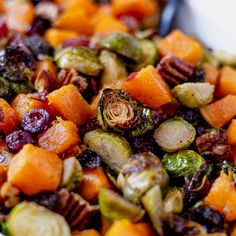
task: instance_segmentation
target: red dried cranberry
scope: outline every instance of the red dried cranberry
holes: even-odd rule
[[[29,133],[25,131],[19,130],[9,134],[6,138],[6,143],[8,147],[11,152],[15,153],[21,150],[24,145],[29,143],[33,144],[34,142],[33,136]]]
[[[73,38],[71,38],[67,40],[63,43],[63,47],[72,47],[83,46],[88,47],[90,42],[89,38],[87,36],[83,35]]]
[[[30,25],[27,31],[27,35],[41,34],[39,35],[41,35],[50,27],[51,23],[49,20],[38,17],[36,18],[35,18],[34,22]]]
[[[5,23],[1,22],[0,25],[0,38],[2,38],[6,37],[9,31],[7,25]]]
[[[77,157],[80,163],[83,168],[93,169],[101,166],[101,157],[94,152],[88,149],[85,150],[85,151],[78,155],[80,156]]]
[[[137,19],[137,18],[134,17],[129,15],[124,15],[120,17],[119,20],[126,25],[129,30],[129,31],[133,32],[138,31],[140,27],[139,22]]]
[[[50,121],[50,116],[48,112],[46,110],[42,109],[32,109],[25,115],[22,121],[21,125],[25,131],[28,131],[34,134],[37,133],[44,131],[48,128]]]

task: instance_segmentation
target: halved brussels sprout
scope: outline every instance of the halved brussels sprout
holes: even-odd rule
[[[183,209],[183,195],[181,191],[177,188],[171,188],[168,192],[164,200],[164,208],[165,212],[169,214],[172,213],[181,213]]]
[[[134,222],[138,221],[142,219],[145,213],[143,209],[136,205],[126,200],[121,196],[117,193],[113,191],[108,189],[104,188],[100,189],[98,198],[99,206],[100,210],[102,214],[103,215],[113,220],[128,219]]]
[[[13,90],[12,92],[11,83],[9,81],[2,77],[0,77],[0,98],[2,98],[6,100],[9,100],[11,98],[12,94]]]
[[[59,68],[62,68],[73,69],[79,72],[89,75],[93,76],[97,76],[102,68],[102,66],[95,54],[89,49],[85,47],[67,47],[56,53],[55,58],[55,60]]]
[[[83,173],[82,172],[82,168],[78,160],[74,157],[72,157],[65,159],[63,162],[64,169],[63,170],[62,186],[67,188],[69,190],[73,190],[79,183],[82,178]]]
[[[212,55],[215,59],[220,65],[230,65],[228,66],[236,67],[236,54],[229,53],[224,51],[214,50],[212,53]]]
[[[112,133],[109,133],[98,129],[89,132],[85,134],[84,139],[84,143],[93,151],[100,155],[104,163],[106,163],[110,169],[118,173],[124,165],[132,155],[132,152],[128,142],[123,138],[119,136]]]
[[[140,198],[152,187],[157,184],[162,188],[160,189],[165,190],[168,185],[169,181],[168,175],[162,165],[160,160],[157,156],[150,152],[146,152],[144,153],[139,153],[132,156],[124,166],[120,172],[117,179],[117,183],[120,189],[122,190],[124,197],[137,204],[140,203]]]
[[[141,62],[142,58],[142,51],[140,43],[137,39],[128,34],[124,33],[113,33],[110,35],[102,41],[102,46],[121,55],[138,63]]]
[[[138,64],[135,68],[136,71],[138,71],[143,68],[147,66],[148,65],[155,65],[156,62],[158,58],[157,50],[155,44],[150,40],[143,40],[141,41],[140,42],[141,48],[142,50],[143,58],[140,64]]]
[[[181,118],[176,117],[168,120],[162,123],[154,132],[154,138],[157,143],[160,147],[162,149],[167,152],[175,152],[189,147],[194,140],[196,133],[196,131],[194,127],[189,123],[183,119]]]
[[[214,92],[215,86],[208,83],[189,83],[191,82],[182,84],[176,86],[172,91],[174,95],[180,102],[183,105],[190,108],[196,108],[207,105],[208,103],[212,101]]]
[[[97,117],[100,125],[106,130],[110,130],[121,134],[128,133],[128,135],[133,137],[145,134],[148,131],[154,129],[154,115],[152,111],[148,109],[143,107],[129,97],[127,93],[122,90],[113,90],[108,88],[104,90],[103,89],[103,93],[99,101],[97,109]]]
[[[34,87],[32,83],[29,81],[22,83],[12,82],[11,85],[12,91],[16,94],[25,93],[29,93],[34,91]]]
[[[143,205],[147,212],[152,223],[153,227],[156,231],[159,236],[163,235],[163,219],[165,218],[165,214],[163,206],[162,192],[160,186],[161,185],[156,185],[146,192],[146,193],[141,199]]]
[[[40,235],[61,236],[71,236],[70,228],[65,220],[62,216],[32,202],[22,202],[12,209],[9,216],[7,221],[8,229],[11,235],[12,236],[36,236]]]
[[[191,150],[183,150],[176,153],[169,154],[165,154],[162,160],[162,163],[169,174],[170,176],[174,178],[185,177],[191,178],[194,174],[195,172],[201,165],[205,163],[205,162],[204,158],[197,153]]]
[[[117,54],[114,53],[107,50],[102,50],[99,56],[99,59],[104,68],[101,77],[101,87],[103,87],[105,85],[111,84],[113,83],[114,84],[119,81],[120,81],[127,76],[127,72],[124,64],[120,59]]]

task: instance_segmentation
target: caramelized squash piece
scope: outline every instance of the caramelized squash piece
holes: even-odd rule
[[[57,154],[61,154],[63,153],[72,147],[79,142],[79,138],[76,126],[73,122],[69,121],[61,120],[63,119],[59,118],[55,121],[54,121],[52,126],[43,133],[39,135],[38,142],[39,146],[53,153]]]
[[[18,122],[17,118],[16,113],[8,103],[4,99],[0,98],[0,132],[2,132],[6,134],[6,135],[10,133],[15,130],[18,126]]]
[[[232,145],[236,145],[236,119],[232,119],[230,124],[227,130],[227,134],[228,138],[227,142]]]
[[[93,114],[92,110],[90,106],[84,99],[75,86],[71,84],[69,84],[51,92],[47,97],[49,101],[49,104],[53,104],[52,105],[58,113],[60,115],[65,119],[73,122],[78,126],[85,122],[89,117],[93,115]]]
[[[100,234],[94,229],[86,229],[88,230],[78,231],[72,232],[72,236],[100,236]]]
[[[8,180],[11,184],[19,189],[23,194],[31,195],[39,193],[43,191],[56,191],[60,184],[62,177],[62,171],[63,167],[62,160],[55,154],[49,152],[41,148],[34,146],[31,144],[26,144],[23,148],[19,153],[14,156],[13,160],[10,165],[8,172]]]
[[[218,69],[214,67],[208,63],[206,63],[204,64],[205,78],[205,82],[209,83],[213,85],[217,85],[218,84],[219,74],[220,74]]]
[[[203,54],[203,49],[201,44],[191,37],[184,34],[179,30],[174,30],[168,35],[162,39],[158,46],[158,50],[160,54],[162,57],[168,55],[173,55],[189,62],[195,64],[202,58]]]

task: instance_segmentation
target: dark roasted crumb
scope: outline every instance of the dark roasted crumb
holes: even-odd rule
[[[201,69],[197,68],[196,68],[193,75],[191,83],[192,82],[204,82],[205,80],[205,73],[204,69],[200,68]]]
[[[78,159],[80,163],[83,168],[93,169],[101,166],[101,157],[94,152],[88,149],[86,150],[80,154],[78,155],[77,159]]]

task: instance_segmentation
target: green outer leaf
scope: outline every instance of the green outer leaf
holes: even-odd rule
[[[100,210],[102,214],[103,215],[113,220],[128,219],[134,222],[140,221],[143,217],[145,213],[143,209],[136,205],[126,200],[121,196],[117,193],[111,190],[102,188],[103,189],[100,189],[98,198],[99,206]]]
[[[162,163],[167,171],[171,177],[175,178],[184,177],[192,178],[195,172],[201,165],[205,163],[205,162],[204,158],[197,153],[191,150],[183,150],[176,153],[170,154],[165,154],[162,160]]]
[[[93,151],[100,155],[104,163],[105,162],[109,167],[109,168],[117,173],[120,171],[123,166],[128,160],[132,155],[132,151],[129,145],[129,144],[124,138],[114,134],[113,133],[109,133],[98,129],[99,130],[94,130],[89,132],[85,134],[84,139],[84,143]]]
[[[127,34],[123,33],[113,33],[110,35],[102,41],[102,46],[108,49],[116,52],[121,55],[126,57],[138,63],[142,61],[142,53],[141,46],[138,40],[135,38]]]

